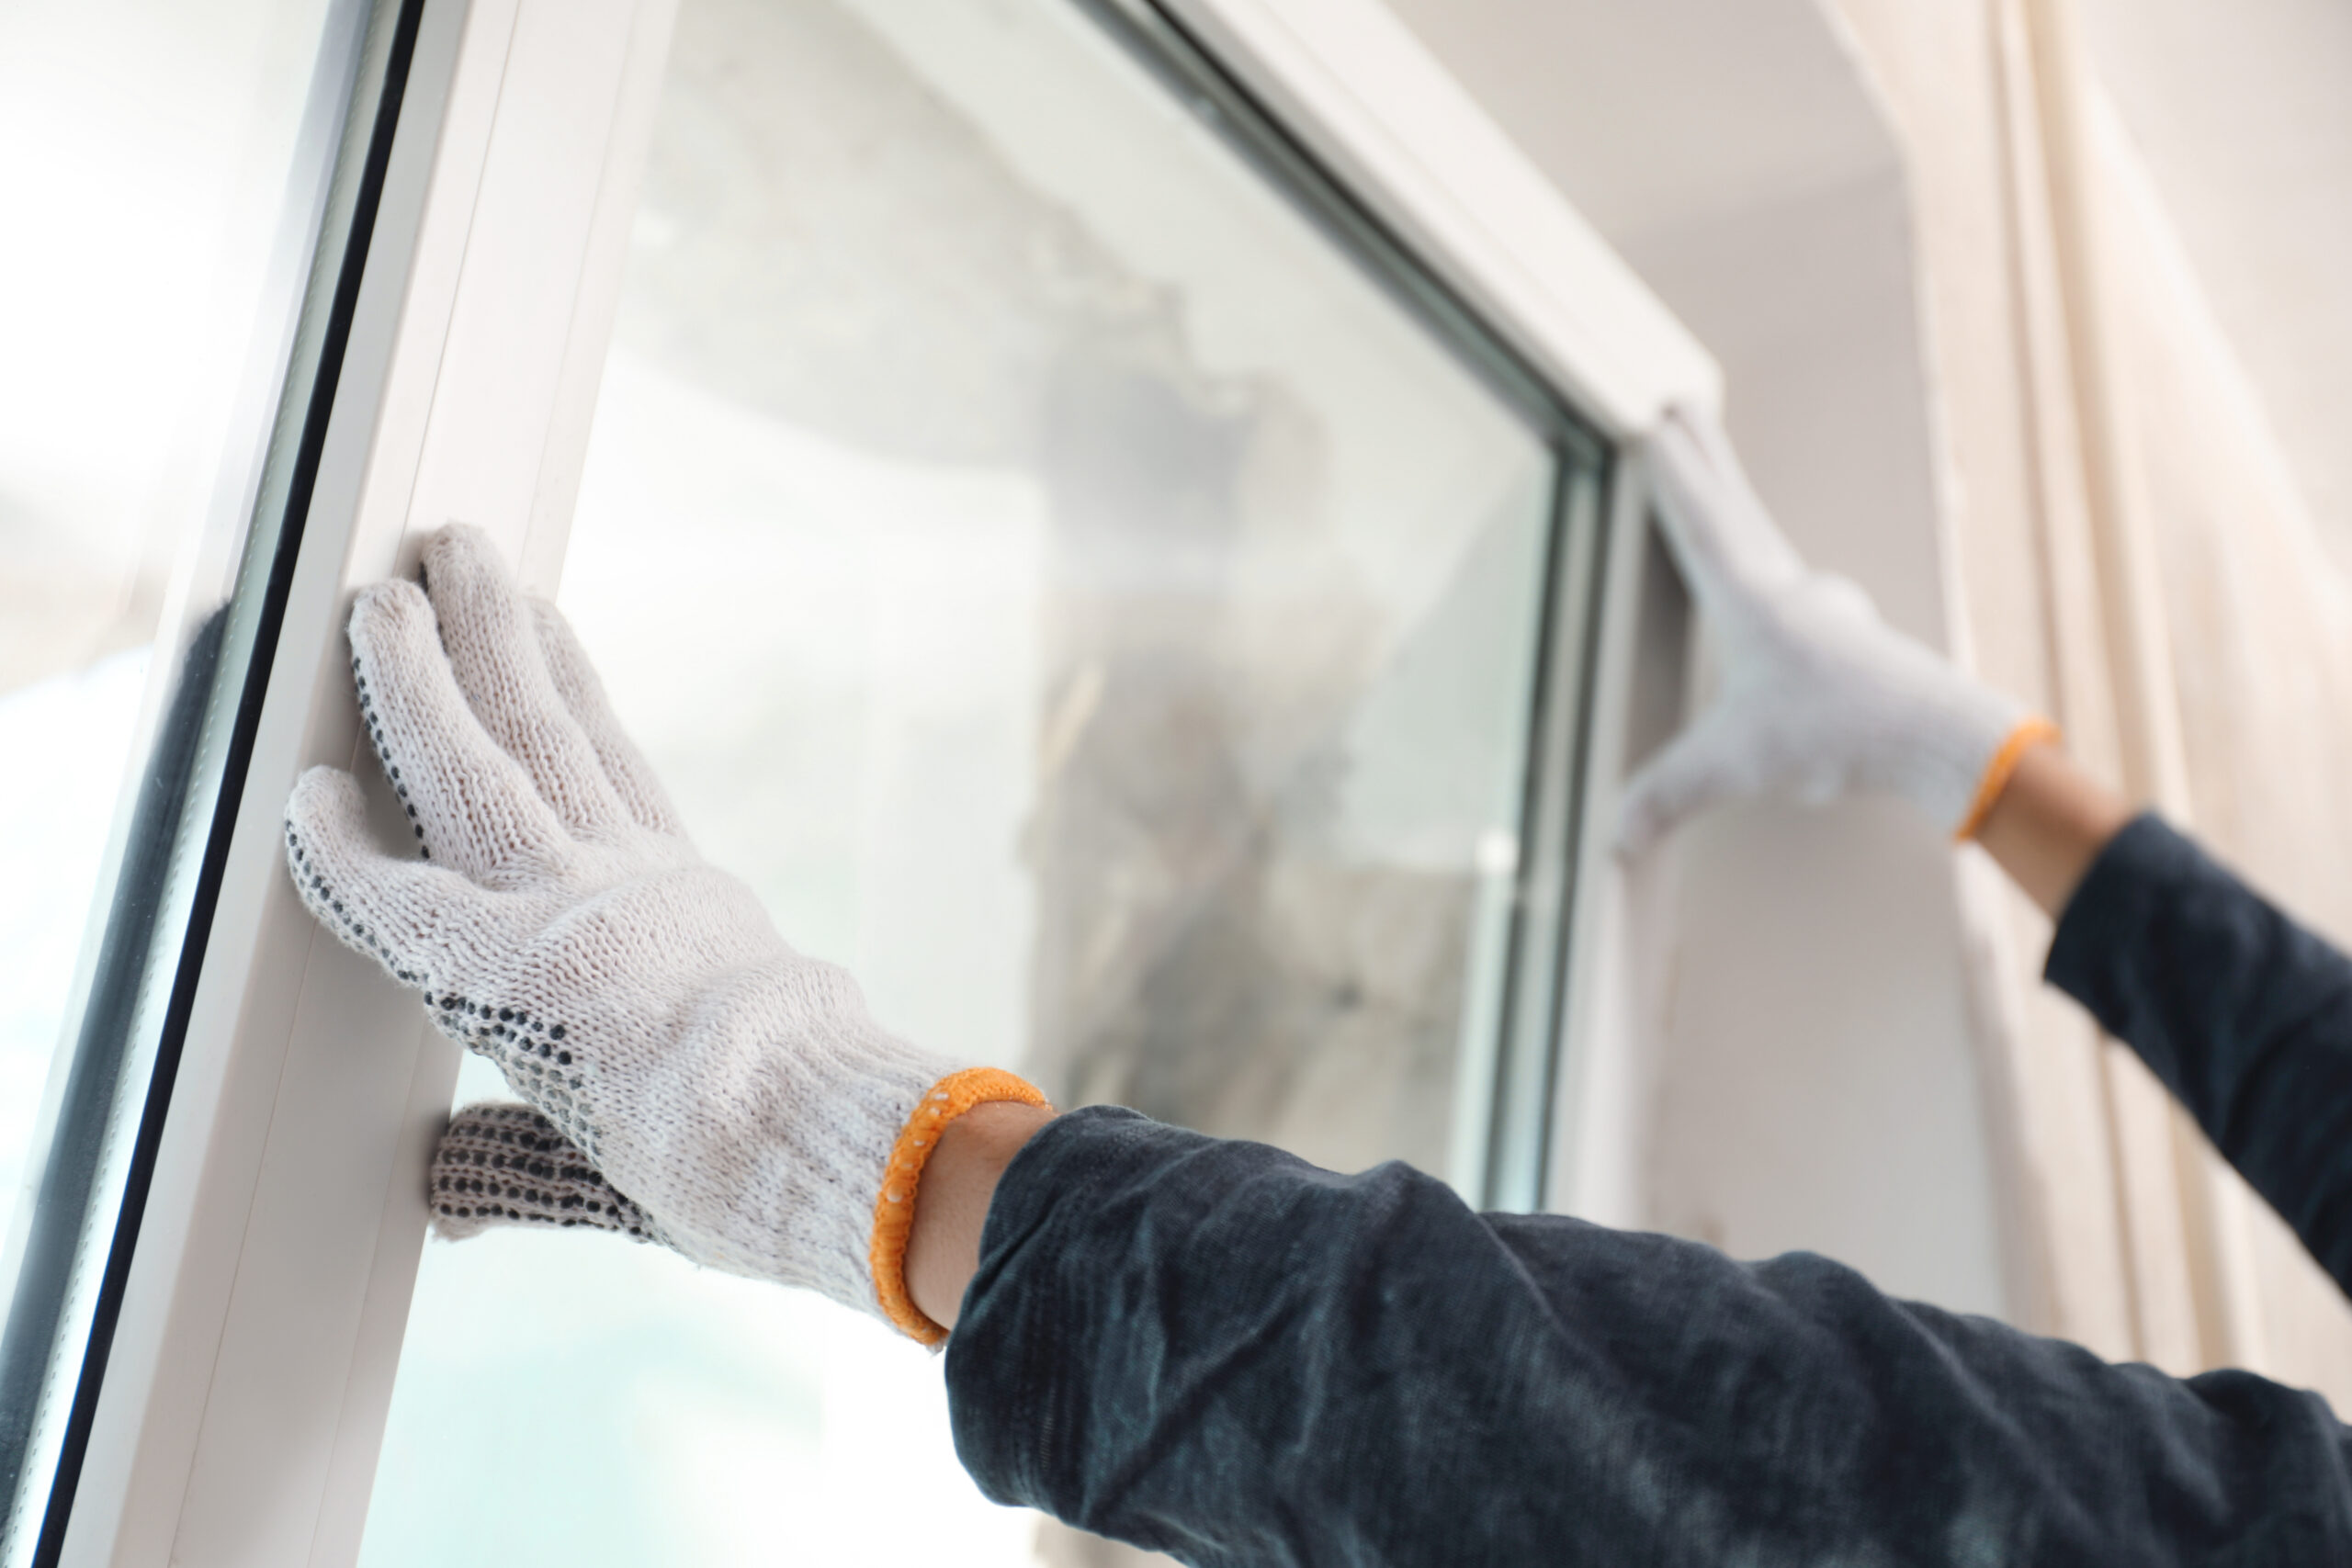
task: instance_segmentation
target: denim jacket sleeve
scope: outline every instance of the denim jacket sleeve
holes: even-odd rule
[[[2140,1055],[2197,1121],[2220,1151],[2290,1225],[2339,1286],[2352,1292],[2352,959],[2295,923],[2155,818],[2143,816],[2124,829],[2097,859],[2062,916],[2048,960],[2046,975]]]
[[[986,1494],[1206,1568],[1475,1568],[1485,1564],[2017,1565],[2131,1562],[2135,1568],[2352,1562],[2352,1490],[2344,1432],[2322,1398],[2238,1371],[2177,1380],[2146,1366],[2112,1366],[2071,1345],[1883,1295],[1850,1269],[1805,1253],[1749,1264],[1677,1238],[1607,1230],[1559,1215],[1478,1215],[1437,1180],[1395,1163],[1356,1176],[1325,1172],[1263,1145],[1217,1140],[1099,1107],[1062,1116],[1032,1139],[999,1186],[944,1369],[957,1451]]]

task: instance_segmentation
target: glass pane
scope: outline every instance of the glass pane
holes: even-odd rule
[[[201,866],[257,636],[288,464],[268,461],[274,432],[300,426],[311,388],[288,369],[315,359],[316,313],[304,311],[313,266],[339,259],[319,250],[366,8],[325,0],[17,0],[0,16],[0,753],[13,764],[0,777],[0,1175],[9,1225],[0,1265],[0,1562],[28,1562],[40,1538],[71,1411],[96,1391],[98,1322],[131,1169],[187,936],[200,925]]]
[[[1069,0],[687,0],[680,20],[560,595],[707,855],[750,879],[796,944],[851,965],[892,1028],[1035,1077],[1063,1105],[1111,1100],[1211,1131],[1266,1138],[1344,1169],[1398,1156],[1448,1172],[1493,1054],[1559,465],[1552,446],[1340,245]],[[369,1568],[565,1562],[897,1563],[942,1540],[964,1564],[1035,1561],[1037,1522],[981,1501],[950,1452],[938,1367],[875,1324],[814,1299],[697,1270],[654,1249],[515,1232],[427,1251],[362,1557]],[[462,1098],[506,1096],[486,1063],[468,1063]]]

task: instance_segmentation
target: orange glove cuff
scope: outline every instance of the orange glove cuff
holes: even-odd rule
[[[999,1102],[1022,1103],[1052,1110],[1043,1093],[1017,1076],[1001,1069],[981,1067],[960,1071],[938,1081],[925,1094],[902,1128],[892,1149],[876,1199],[869,1259],[879,1306],[892,1324],[925,1346],[935,1346],[947,1338],[947,1331],[915,1306],[905,1286],[904,1255],[913,1223],[918,1188],[927,1162],[946,1125],[977,1105]]]
[[[2037,716],[2020,722],[2001,743],[1987,764],[1968,809],[1954,832],[1954,840],[1963,842],[1976,836],[2001,796],[2026,752],[2035,744],[2060,739],[2061,732],[2055,722]]]

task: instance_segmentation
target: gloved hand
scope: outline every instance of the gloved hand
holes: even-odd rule
[[[298,783],[286,813],[288,865],[311,910],[333,931],[420,993],[442,1031],[498,1063],[511,1086],[611,1184],[632,1197],[659,1237],[697,1263],[817,1290],[932,1341],[941,1333],[907,1301],[899,1271],[922,1163],[944,1122],[974,1102],[1044,1099],[1009,1073],[962,1072],[883,1031],[845,970],[799,954],[776,934],[751,888],[700,860],[644,760],[621,731],[576,640],[554,606],[524,598],[479,530],[453,526],[425,547],[426,591],[406,581],[380,584],[359,594],[348,626],[361,716],[424,858],[394,857],[370,840],[357,783],[338,769],[314,768]]]
[[[2015,700],[1965,676],[1939,656],[1886,626],[1857,584],[1805,567],[1749,486],[1722,431],[1707,417],[1671,412],[1645,446],[1660,521],[1700,609],[1717,635],[1723,657],[1723,687],[1708,708],[1629,784],[1620,824],[1620,847],[1635,853],[1683,821],[1720,801],[1772,795],[1816,803],[1856,793],[1888,793],[1908,797],[1935,825],[1961,839],[1973,835],[2027,747],[2057,730]]]

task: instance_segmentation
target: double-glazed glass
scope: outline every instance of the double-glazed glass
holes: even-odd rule
[[[339,0],[18,0],[0,18],[0,1189],[7,1197],[0,1309],[0,1564],[52,1554],[67,1513],[192,986],[272,637],[272,570],[300,529],[305,440],[324,415],[317,392],[360,198],[350,141],[354,102],[379,91],[397,12]]]
[[[1266,1138],[1341,1169],[1401,1156],[1444,1174],[1476,1170],[1502,1021],[1535,691],[1547,639],[1578,635],[1546,590],[1568,497],[1594,494],[1595,469],[1544,412],[1506,399],[1329,198],[1285,183],[1280,141],[1238,142],[1186,99],[1184,70],[1117,13],[1046,0],[686,0],[680,17],[560,596],[705,854],[749,880],[796,945],[849,965],[891,1028],[946,1053],[1020,1069],[1066,1106],[1107,1100],[1220,1134]],[[936,1365],[876,1325],[812,1298],[695,1270],[674,1257],[596,1235],[508,1233],[429,1249],[420,1279],[362,1561],[372,1568],[570,1562],[1012,1563],[1078,1549],[978,1498],[951,1456]],[[506,1097],[492,1069],[469,1063],[463,1097]]]

